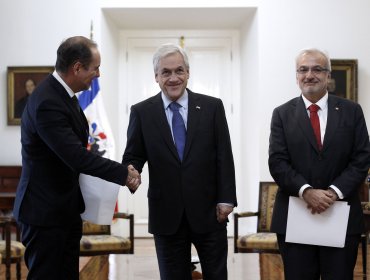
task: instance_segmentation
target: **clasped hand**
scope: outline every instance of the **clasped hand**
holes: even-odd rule
[[[331,189],[326,190],[318,189],[306,189],[303,194],[303,198],[306,202],[307,204],[307,208],[310,209],[312,214],[319,214],[327,210],[337,199],[338,198],[336,193]]]
[[[131,192],[135,192],[141,183],[141,176],[137,170],[131,165],[128,165],[128,175],[126,181],[126,185],[130,190]]]

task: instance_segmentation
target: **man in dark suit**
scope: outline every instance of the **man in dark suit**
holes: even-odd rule
[[[352,279],[357,256],[357,252],[363,225],[362,211],[358,194],[358,189],[365,178],[369,168],[370,160],[369,137],[363,113],[359,104],[327,93],[327,87],[331,69],[329,57],[322,51],[315,49],[308,49],[300,52],[296,60],[296,78],[302,94],[275,109],[272,116],[269,153],[269,166],[271,174],[279,187],[274,208],[271,229],[277,233],[279,246],[284,264],[285,279],[315,280],[322,279],[348,280]],[[285,242],[289,196],[299,197],[305,201],[309,210],[315,215],[319,215],[331,207],[336,200],[347,201],[350,208],[348,224],[344,248],[299,244]]]
[[[161,279],[191,279],[191,244],[194,244],[198,252],[204,279],[227,279],[227,234],[226,230],[227,218],[237,203],[235,185],[234,165],[228,128],[222,101],[216,98],[195,93],[186,88],[189,75],[189,65],[187,56],[183,49],[175,45],[165,44],[155,52],[153,59],[155,78],[162,91],[156,95],[132,107],[127,136],[127,145],[123,158],[123,164],[132,164],[140,173],[144,164],[148,161],[149,175],[148,201],[149,205],[149,230],[154,236]]]
[[[79,184],[79,174],[83,173],[98,177],[122,185],[127,184],[134,192],[140,183],[139,174],[136,170],[92,153],[87,150],[88,126],[85,116],[79,106],[75,93],[89,88],[91,82],[94,78],[99,77],[100,55],[95,43],[85,37],[72,37],[62,42],[58,49],[55,72],[40,83],[28,100],[27,104],[22,116],[21,129],[22,155],[22,173],[18,187],[14,208],[14,215],[20,226],[22,234],[22,242],[26,246],[25,261],[29,271],[27,279],[79,279],[79,244],[82,233],[82,223],[80,215],[85,207]]]

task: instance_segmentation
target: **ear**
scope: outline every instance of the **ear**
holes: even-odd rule
[[[159,74],[155,73],[155,79],[157,83],[159,83],[158,79],[158,75]]]
[[[82,64],[78,61],[74,63],[72,67],[73,71],[73,72],[76,76],[80,70],[82,66]]]

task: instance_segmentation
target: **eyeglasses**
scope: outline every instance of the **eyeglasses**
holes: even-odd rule
[[[320,75],[322,73],[329,72],[329,69],[318,66],[316,66],[311,68],[302,66],[296,70],[298,74],[302,75],[306,75],[309,71],[315,75]]]

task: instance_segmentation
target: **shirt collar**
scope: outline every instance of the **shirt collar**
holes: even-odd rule
[[[188,93],[186,89],[185,89],[184,93],[180,98],[175,101],[187,110],[188,104]],[[168,98],[163,92],[161,92],[161,96],[163,101],[164,108],[167,109],[168,107],[173,101]]]
[[[326,93],[318,102],[314,103],[319,106],[321,110],[323,110],[327,108],[328,98],[328,92],[326,92]],[[305,104],[305,107],[307,110],[309,106],[312,104],[314,104],[310,101],[302,94],[302,97]]]
[[[58,82],[61,83],[61,84],[65,89],[70,96],[72,98],[75,94],[71,88],[66,84],[59,74],[55,71],[54,71],[52,75],[53,75]]]

